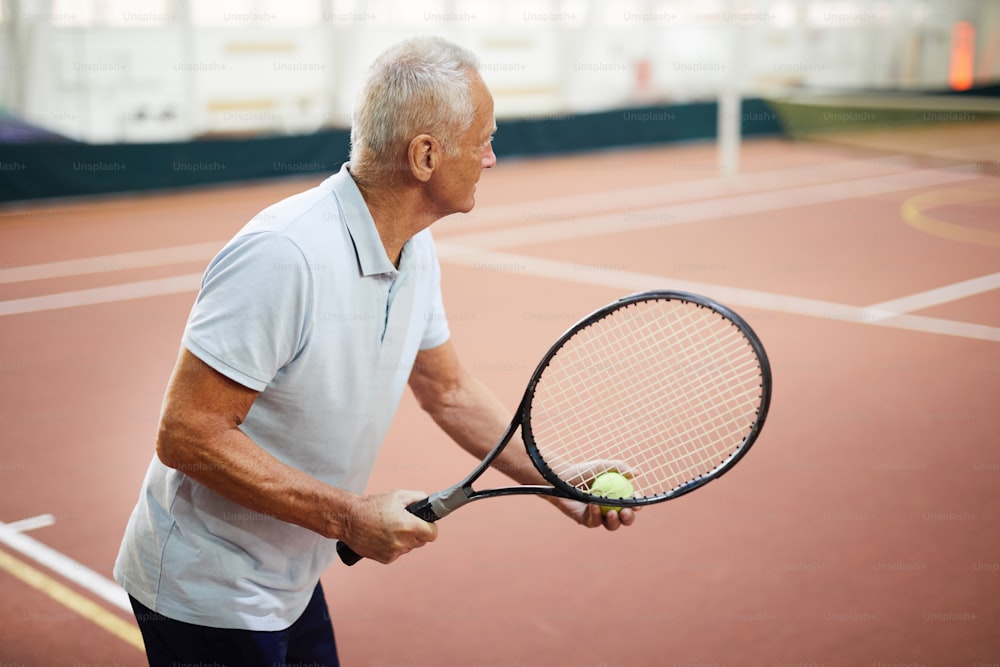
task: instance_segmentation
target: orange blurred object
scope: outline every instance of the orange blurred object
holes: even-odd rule
[[[973,77],[975,38],[975,30],[971,23],[964,21],[960,21],[953,24],[951,46],[951,58],[949,74],[949,84],[953,90],[967,90],[973,86]]]

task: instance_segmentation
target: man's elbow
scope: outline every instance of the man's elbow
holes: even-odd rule
[[[446,343],[438,347],[420,352],[416,359],[409,380],[409,384],[418,403],[422,409],[436,419],[462,403],[471,379],[459,362],[450,343]]]
[[[414,394],[421,409],[432,417],[434,417],[447,411],[450,406],[454,404],[452,396],[452,392],[445,390],[420,391],[415,389]]]
[[[439,379],[426,378],[414,380],[410,384],[419,406],[431,416],[436,418],[460,404],[463,387],[460,377],[450,378],[446,381]]]
[[[155,451],[158,459],[168,467],[183,471],[191,462],[190,455],[191,449],[188,445],[189,439],[186,435],[187,429],[179,422],[166,416],[161,417],[157,435]]]

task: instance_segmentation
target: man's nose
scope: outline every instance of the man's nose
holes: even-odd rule
[[[492,147],[492,142],[486,145],[486,149],[482,157],[482,166],[485,170],[496,166],[497,159]]]

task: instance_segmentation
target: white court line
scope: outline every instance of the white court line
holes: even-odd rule
[[[659,289],[694,292],[733,305],[833,319],[858,320],[868,317],[862,308],[832,302],[782,295],[759,291],[622,270],[606,269],[593,270],[590,266],[505,252],[458,246],[451,243],[438,241],[436,245],[440,260],[479,269],[510,272],[605,287],[636,291]]]
[[[211,259],[224,244],[220,242],[209,242],[101,256],[6,268],[0,269],[0,284],[100,273],[167,265]]]
[[[9,524],[0,522],[0,542],[28,557],[124,611],[131,613],[132,609],[126,592],[115,582],[86,567],[82,564],[26,535],[16,528],[21,523],[42,520],[41,516]]]
[[[799,187],[769,192],[759,192],[687,203],[669,207],[607,214],[442,237],[451,242],[482,248],[503,248],[652,228],[656,228],[786,209],[953,183],[978,178],[978,174],[965,167],[946,169],[934,169],[855,180]]]
[[[1000,342],[1000,328],[934,318],[894,313],[887,317],[885,311],[874,311],[870,308],[733,287],[620,270],[603,269],[591,271],[588,266],[512,253],[461,246],[440,240],[437,244],[439,257],[442,261],[484,270],[505,271],[578,283],[636,291],[663,289],[695,292],[717,300],[730,306],[752,308],[839,321],[851,322]]]
[[[443,231],[458,227],[467,229],[496,224],[537,223],[588,217],[611,209],[621,215],[622,201],[631,209],[641,209],[696,200],[714,199],[720,197],[828,183],[843,179],[851,181],[902,172],[912,172],[912,165],[906,159],[895,156],[839,162],[741,174],[733,179],[716,177],[605,191],[590,192],[476,208],[468,214],[457,214],[443,219],[434,226]],[[575,170],[569,166],[568,170],[571,174]]]
[[[830,319],[851,321],[996,341],[998,328],[911,315],[907,312],[997,288],[997,274],[865,307],[621,271],[584,271],[577,265],[519,255],[490,251],[485,248],[602,234],[720,218],[950,183],[978,177],[963,167],[892,174],[878,177],[733,196],[710,201],[695,201],[672,208],[647,210],[630,218],[627,212],[446,237],[437,247],[443,260],[465,265],[522,264],[528,273],[576,282],[638,290],[656,285],[706,294],[728,304]],[[11,282],[209,259],[222,244],[213,242],[0,270],[0,282]],[[12,300],[0,302],[0,316],[196,291],[203,275],[186,275]],[[643,197],[661,196],[658,189],[640,188]],[[548,200],[550,206],[567,204],[567,197]],[[620,195],[622,191],[592,195],[604,198]],[[703,187],[718,186],[718,179],[705,180]],[[492,213],[511,207],[493,207]]]
[[[507,240],[521,241],[533,229],[540,229],[545,241],[554,231],[560,239],[569,231],[575,234],[601,234],[645,227],[656,227],[736,214],[744,207],[757,206],[756,210],[773,210],[777,196],[787,193],[800,199],[796,206],[814,202],[800,198],[814,187],[833,188],[839,198],[866,195],[857,191],[858,179],[893,179],[889,186],[897,190],[902,178],[902,188],[926,186],[926,176],[920,176],[913,182],[904,179],[910,174],[939,173],[933,179],[935,184],[973,178],[974,174],[962,175],[959,169],[897,173],[908,168],[903,159],[891,157],[809,166],[743,175],[734,180],[714,178],[702,180],[582,194],[521,203],[479,208],[470,213],[443,219],[434,225],[436,229],[475,227],[479,223],[526,221],[527,225],[513,229],[498,230],[503,241],[496,246],[510,245]],[[30,265],[0,268],[0,284],[66,277],[209,260],[221,249],[226,241],[214,241]],[[632,210],[597,216],[589,215],[596,209],[621,201],[626,201]],[[482,245],[471,233],[458,236],[448,236],[448,240],[460,240],[463,244]],[[822,185],[788,189],[788,183],[801,184],[821,179]],[[678,202],[690,202],[674,209],[650,208]],[[759,192],[754,189],[782,187],[774,192]],[[850,180],[830,183],[830,178],[843,177]],[[821,189],[821,201],[827,201],[830,195]],[[482,239],[491,246],[490,231]],[[704,210],[705,198],[710,208]]]
[[[896,328],[995,341],[1000,341],[1000,328],[905,314],[908,311],[996,288],[996,274],[867,307],[861,307],[832,302],[619,270],[592,270],[588,266],[509,253],[462,246],[449,242],[438,241],[437,248],[442,261],[484,269],[506,270],[573,282],[638,291],[659,288],[689,291],[704,294],[727,304],[826,319],[873,324]],[[201,279],[200,273],[183,276],[0,302],[0,316],[196,291]]]
[[[899,314],[907,313],[950,302],[1000,288],[1000,273],[991,274],[900,298],[871,305],[867,309],[873,316],[877,320],[893,317]]]
[[[25,532],[52,525],[56,522],[53,514],[44,514],[10,523],[4,524],[7,530],[18,532]]]
[[[930,317],[906,314],[902,314],[885,319],[876,319],[865,322],[877,326],[921,332],[948,335],[996,342],[1000,342],[1000,328],[989,326]]]
[[[4,301],[0,301],[0,316],[59,309],[85,305],[92,305],[195,291],[199,288],[203,274],[187,274],[152,280],[129,283]]]

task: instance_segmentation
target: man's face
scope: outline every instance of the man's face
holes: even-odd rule
[[[493,98],[478,73],[472,73],[473,80],[471,88],[473,104],[473,120],[471,126],[459,139],[454,152],[450,152],[442,159],[437,186],[434,190],[436,200],[445,215],[456,212],[469,212],[475,204],[475,188],[483,169],[492,168],[496,163],[496,157],[492,149],[492,137],[496,129]]]

